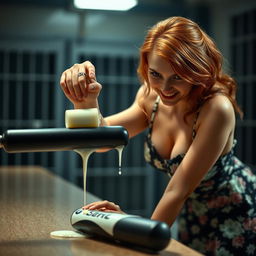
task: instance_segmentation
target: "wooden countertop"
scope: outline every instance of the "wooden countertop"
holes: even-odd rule
[[[22,167],[0,167],[0,255],[9,256],[9,255],[30,256],[36,256],[40,255],[45,256],[57,255],[64,256],[76,255],[83,256],[105,256],[124,256],[142,256],[148,254],[122,246],[90,238],[62,239],[54,239],[49,236],[51,232],[57,230],[73,230],[70,221],[70,217],[73,211],[81,207],[83,200],[83,191],[75,186],[56,176],[43,168],[35,166],[24,166]],[[163,256],[196,256],[200,254],[172,239],[166,249],[157,254]],[[99,200],[90,193],[87,197],[88,202]]]

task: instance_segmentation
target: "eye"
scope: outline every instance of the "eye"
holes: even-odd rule
[[[172,80],[183,80],[176,74],[174,74],[172,78],[174,79]]]
[[[151,76],[155,78],[160,78],[161,76],[159,73],[153,70],[149,70],[150,77]]]

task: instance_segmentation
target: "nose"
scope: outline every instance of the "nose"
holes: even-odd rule
[[[168,80],[164,82],[162,86],[162,90],[165,91],[169,91],[173,89],[173,84],[169,81]]]

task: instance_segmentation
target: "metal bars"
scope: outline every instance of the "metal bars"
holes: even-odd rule
[[[60,73],[66,68],[67,62],[74,63],[86,60],[91,60],[97,68],[97,78],[104,86],[100,98],[100,104],[103,115],[107,116],[123,110],[132,104],[139,85],[136,72],[138,57],[137,49],[121,45],[116,46],[103,44],[89,44],[85,47],[80,43],[74,41],[66,48],[63,41],[50,40],[40,41],[27,40],[17,43],[13,40],[0,41],[0,92],[1,96],[0,109],[0,133],[8,129],[55,127],[64,127],[64,110],[73,107],[64,96],[59,86]],[[88,186],[89,190],[100,197],[117,202],[126,210],[132,213],[149,216],[153,207],[153,173],[145,164],[143,158],[143,147],[144,133],[129,142],[123,153],[122,176],[118,176],[118,154],[115,150],[105,153],[92,155],[89,160],[88,173]],[[0,165],[38,165],[43,166],[70,181],[78,185],[82,184],[82,161],[76,152],[69,152],[8,154],[1,150],[0,155]]]
[[[231,51],[232,65],[236,79],[238,83],[238,103],[242,106],[244,113],[244,120],[242,121],[238,120],[236,136],[239,142],[238,146],[236,148],[237,155],[245,162],[250,165],[256,166],[256,160],[253,149],[256,142],[256,103],[254,98],[256,94],[256,17],[256,9],[246,11],[233,15],[231,19]]]
[[[2,100],[0,104],[0,129],[1,133],[8,129],[17,129],[51,127],[60,126],[60,120],[55,117],[55,110],[56,92],[59,88],[55,85],[58,83],[59,73],[61,68],[60,64],[62,60],[61,51],[63,47],[61,42],[44,42],[38,41],[34,42],[30,41],[20,41],[18,42],[10,40],[11,41],[1,41],[0,46],[0,91]],[[59,165],[55,161],[53,155],[56,153],[41,153],[19,154],[8,154],[1,150],[0,161],[0,165],[42,165],[51,169],[55,170],[59,169]]]

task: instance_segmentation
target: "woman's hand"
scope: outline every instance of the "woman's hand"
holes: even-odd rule
[[[93,210],[106,212],[110,212],[124,214],[126,213],[122,211],[119,206],[112,202],[110,202],[106,200],[102,201],[94,202],[83,207],[84,210]]]
[[[74,104],[75,108],[84,108],[97,107],[98,105],[97,99],[101,90],[102,86],[97,82],[95,72],[95,67],[90,61],[86,61],[80,64],[75,64],[70,68],[64,71],[61,76],[60,80],[60,84],[63,91],[67,98]]]

